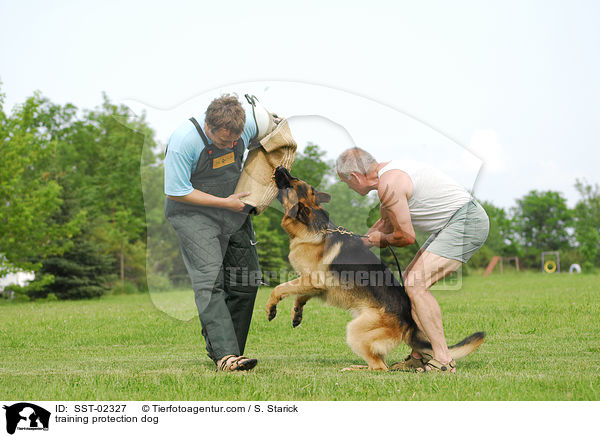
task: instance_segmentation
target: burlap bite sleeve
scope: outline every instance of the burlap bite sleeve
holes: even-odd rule
[[[261,146],[250,151],[244,165],[235,193],[248,192],[252,193],[241,200],[249,206],[252,214],[260,214],[270,205],[277,195],[277,189],[273,177],[274,171],[277,167],[282,166],[289,170],[294,162],[297,145],[291,133],[287,119],[283,119],[274,130],[260,141]]]

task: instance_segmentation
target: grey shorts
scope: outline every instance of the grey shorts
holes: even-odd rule
[[[438,232],[433,234],[426,240],[421,249],[449,259],[454,259],[466,263],[476,251],[480,249],[486,240],[489,232],[489,219],[483,207],[475,200],[471,200],[454,213],[446,225]]]

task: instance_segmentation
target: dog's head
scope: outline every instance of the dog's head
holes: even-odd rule
[[[301,224],[313,231],[321,230],[326,228],[329,222],[329,217],[326,211],[322,209],[320,205],[330,201],[330,195],[326,193],[317,191],[316,189],[307,183],[291,175],[288,170],[283,167],[278,167],[274,174],[276,185],[279,190],[277,198],[283,205],[285,214],[282,224],[286,228],[286,221],[291,222],[287,225]]]

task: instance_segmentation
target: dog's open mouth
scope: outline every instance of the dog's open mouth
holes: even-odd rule
[[[293,177],[285,167],[278,166],[274,173],[274,177],[276,185],[278,189],[278,192],[276,197],[279,202],[283,204],[283,190],[291,188],[290,180],[297,179]]]
[[[292,188],[290,182],[293,180],[297,180],[297,178],[294,178],[285,167],[279,166],[275,171],[274,176],[277,188],[281,190],[282,189]]]

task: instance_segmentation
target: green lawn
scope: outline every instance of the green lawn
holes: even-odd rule
[[[215,372],[212,362],[206,357],[198,319],[183,322],[158,311],[148,295],[118,295],[90,301],[21,303],[0,301],[0,399],[18,400],[600,400],[600,276],[532,273],[514,273],[483,278],[476,276],[465,277],[461,291],[435,291],[443,312],[447,339],[454,342],[477,330],[484,330],[488,335],[487,341],[477,352],[461,361],[456,375],[423,375],[392,372],[339,372],[344,366],[363,363],[345,344],[345,325],[350,318],[343,310],[325,306],[317,300],[307,303],[302,326],[293,329],[290,322],[291,300],[281,302],[276,320],[268,323],[263,309],[270,289],[260,289],[246,353],[259,359],[258,367],[248,374],[223,374]],[[389,362],[400,359],[409,351],[405,345],[392,354]],[[170,295],[191,302],[190,292]]]

